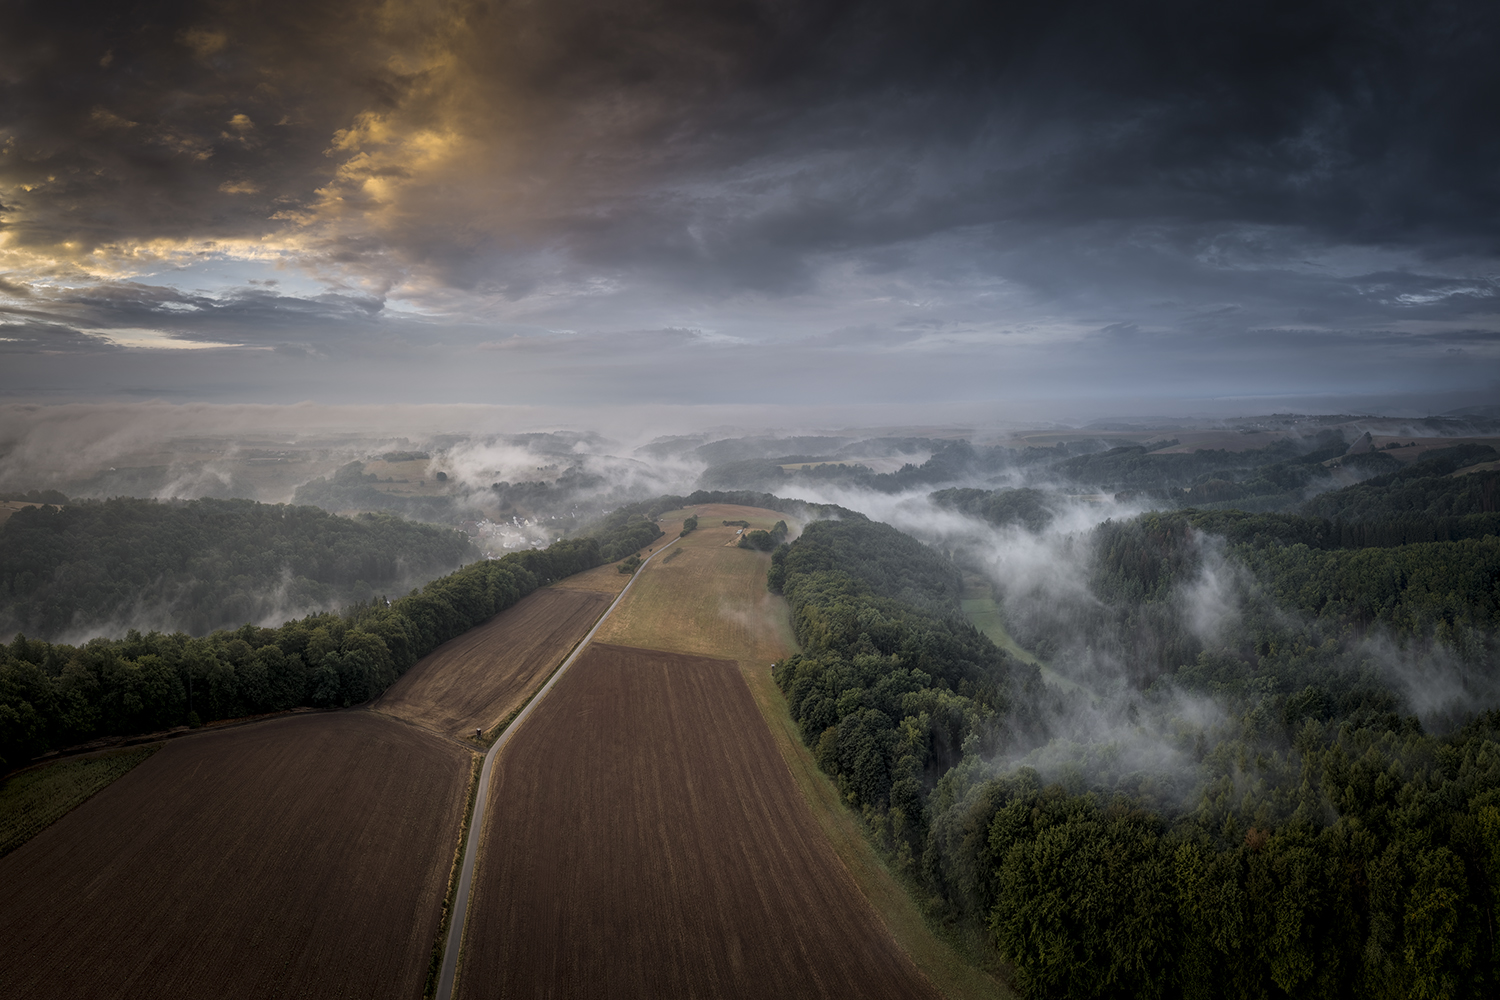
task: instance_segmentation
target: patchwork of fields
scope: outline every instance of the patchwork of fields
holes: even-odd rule
[[[794,649],[784,603],[764,588],[769,555],[737,548],[736,520],[768,529],[782,514],[714,504],[661,518],[670,543],[687,513],[698,513],[700,527],[646,566],[591,645],[497,753],[456,991],[462,997],[928,997],[977,995],[941,970],[940,950],[796,740],[768,667]],[[607,565],[544,589],[422,659],[368,709],[287,717],[175,741],[0,862],[0,997],[422,997],[459,840],[474,752],[458,740],[511,718],[598,619],[629,578]]]

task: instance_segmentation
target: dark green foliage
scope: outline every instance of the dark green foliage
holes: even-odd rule
[[[23,493],[17,492],[0,495],[0,500],[6,500],[43,505],[41,504],[64,505],[70,503],[70,499],[64,494],[57,490],[50,489],[46,490],[31,490]]]
[[[1291,791],[1305,806],[1269,826],[1255,824],[1252,816],[1216,813],[1167,816],[1138,809],[1130,801],[1045,787],[1027,770],[989,784],[988,856],[997,862],[997,887],[989,925],[1025,996],[1336,997],[1491,996],[1497,987],[1496,905],[1500,879],[1500,719],[1487,714],[1453,737],[1441,739],[1351,727],[1302,725],[1285,766],[1302,787]]]
[[[706,489],[719,490],[749,489],[769,485],[774,486],[783,480],[786,475],[779,462],[771,459],[748,459],[712,466],[700,476],[699,484]]]
[[[407,522],[390,515],[370,514],[352,518],[336,517],[316,508],[261,504],[245,500],[158,501],[121,498],[56,507],[22,508],[0,527],[0,634],[26,633],[48,639],[115,621],[154,617],[194,635],[268,616],[285,607],[328,606],[369,599],[374,591],[440,575],[478,554],[460,532]]]
[[[613,511],[595,525],[585,531],[586,536],[598,539],[602,562],[612,562],[637,552],[661,537],[664,533],[654,520],[655,515],[647,512],[648,504],[633,504]]]
[[[1422,521],[1500,513],[1500,470],[1479,471],[1456,476],[1433,472],[1449,463],[1424,461],[1393,475],[1380,477],[1348,488],[1323,494],[1303,504],[1300,511],[1304,515],[1348,522],[1383,522]]]
[[[401,496],[376,489],[373,484],[379,481],[378,476],[363,473],[364,463],[352,462],[336,470],[333,476],[313,480],[297,488],[293,497],[294,503],[319,507],[331,511],[383,511],[422,521],[455,524],[464,512],[451,496]]]
[[[1486,997],[1500,987],[1500,712],[1463,721],[1437,718],[1430,733],[1412,714],[1410,695],[1433,683],[1470,684],[1475,704],[1494,690],[1500,626],[1500,539],[1466,513],[1448,523],[1478,534],[1457,540],[1360,547],[1347,522],[1282,514],[1184,510],[1107,523],[1074,541],[1090,595],[1020,623],[1027,642],[1060,651],[1081,646],[1125,666],[1126,731],[1150,715],[1171,724],[1148,738],[1175,763],[1145,768],[1114,760],[1108,741],[1044,778],[1028,767],[1007,771],[985,761],[1017,757],[1047,741],[1049,727],[1088,708],[972,648],[949,622],[953,607],[944,560],[868,521],[820,522],[774,553],[768,583],[787,592],[803,654],[778,665],[774,674],[809,747],[936,919],[958,927],[982,927],[1026,997]],[[1182,596],[1210,571],[1229,581],[1238,612],[1210,633],[1189,627]],[[1213,699],[1217,722],[1185,725],[1178,698]],[[946,500],[978,513],[990,494],[954,492]]]
[[[204,722],[298,706],[342,707],[373,699],[424,654],[502,611],[538,587],[601,564],[598,541],[588,538],[561,540],[546,550],[530,550],[472,564],[390,603],[378,598],[340,615],[325,612],[269,629],[249,625],[196,639],[185,634],[131,633],[119,640],[95,639],[78,648],[19,637],[0,650],[0,768],[13,767],[47,750],[103,736],[149,732],[187,723],[191,712]]]
[[[788,528],[785,521],[778,521],[770,531],[762,530],[749,531],[742,535],[738,544],[742,548],[752,549],[764,552],[771,552],[784,541],[788,533]]]
[[[990,491],[972,488],[955,488],[932,493],[929,498],[939,506],[960,511],[983,519],[996,526],[1019,525],[1033,532],[1042,530],[1057,516],[1045,493],[1032,488],[1006,489]]]
[[[514,483],[502,482],[492,484],[490,488],[498,500],[502,509],[518,506],[530,508],[554,508],[566,502],[581,491],[590,491],[606,485],[605,477],[586,472],[581,466],[573,466],[563,471],[555,481],[527,481]]]
[[[790,550],[785,562],[788,582],[793,577],[810,575],[822,571],[837,571],[858,580],[879,596],[890,598],[942,617],[959,616],[962,579],[957,567],[925,545],[887,525],[858,517],[811,523]]]
[[[685,537],[693,531],[697,529],[698,525],[698,518],[695,516],[690,516],[684,519],[682,530],[680,532],[679,537]]]
[[[944,557],[882,523],[850,519],[810,523],[796,543],[778,548],[773,558],[772,583],[783,588],[791,606],[793,625],[803,652],[775,666],[775,679],[787,697],[790,712],[823,769],[833,776],[848,802],[864,811],[910,870],[922,847],[927,821],[924,799],[939,776],[980,745],[996,746],[1004,737],[994,724],[1016,698],[1016,684],[1036,686],[1035,669],[1014,664],[958,613],[957,571]],[[935,585],[944,589],[915,607],[908,599]]]

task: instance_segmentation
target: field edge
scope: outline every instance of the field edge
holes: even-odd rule
[[[429,1000],[436,995],[445,950],[446,940],[451,924],[454,900],[464,856],[464,849],[471,823],[484,761],[484,754],[471,751],[471,769],[465,809],[454,850],[454,857],[450,869],[439,926],[435,939],[423,993],[424,1000]]]
[[[796,732],[782,694],[767,668],[740,662],[740,669],[800,794],[855,884],[874,909],[891,936],[933,986],[949,1000],[1011,1000],[1015,995],[1006,985],[985,970],[971,963],[939,927],[935,927],[922,911],[908,886],[892,872],[869,838],[862,823],[841,800],[832,782],[823,774]]]
[[[4,834],[4,824],[0,822],[0,859],[17,850],[74,810],[127,774],[164,747],[165,742],[154,742],[61,759],[38,766],[24,768],[0,779],[0,792],[4,791],[14,780],[34,775],[38,776],[36,780],[43,781],[46,774],[54,768],[73,766],[86,766],[90,763],[117,762],[127,758],[134,758],[128,765],[61,807],[41,824],[29,832],[12,839]]]

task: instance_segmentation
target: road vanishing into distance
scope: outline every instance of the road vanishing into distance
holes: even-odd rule
[[[471,887],[487,803],[487,792],[495,759],[510,738],[519,728],[533,709],[583,652],[610,615],[624,599],[648,563],[681,539],[679,535],[650,555],[636,570],[629,582],[548,680],[527,703],[500,735],[486,755],[480,777],[467,839],[460,879],[453,903],[453,915],[436,992],[436,1000],[451,1000],[462,941]]]

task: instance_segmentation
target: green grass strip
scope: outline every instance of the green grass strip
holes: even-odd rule
[[[16,774],[0,785],[0,858],[11,853],[67,813],[148,758],[163,745],[158,743],[109,753],[64,760]]]

